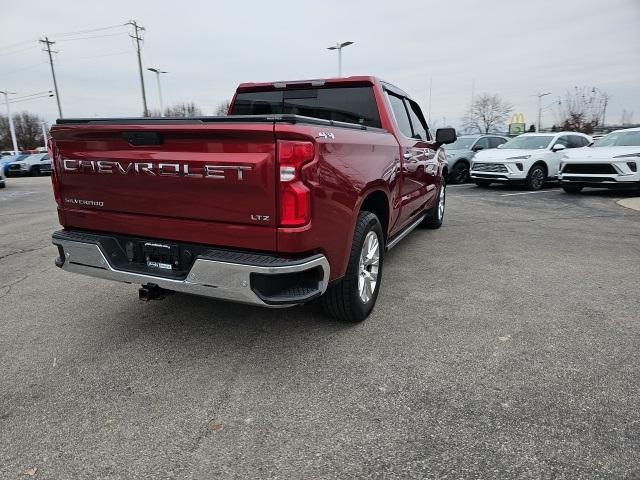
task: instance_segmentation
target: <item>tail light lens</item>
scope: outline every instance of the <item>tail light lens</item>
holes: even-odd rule
[[[53,192],[55,200],[58,205],[62,206],[62,198],[60,194],[59,181],[57,175],[55,166],[57,157],[57,150],[53,142],[53,139],[48,139],[47,146],[49,157],[51,160],[51,179]]]
[[[279,140],[277,144],[278,152],[279,184],[280,206],[279,225],[283,227],[295,227],[302,226],[308,223],[310,219],[310,191],[301,179],[301,167],[315,157],[315,148],[313,142],[303,141],[289,141]]]

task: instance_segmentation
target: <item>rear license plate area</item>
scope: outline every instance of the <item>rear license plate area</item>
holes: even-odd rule
[[[164,271],[173,271],[181,269],[180,256],[180,246],[173,244],[169,244],[162,242],[157,242],[147,241],[145,242],[141,242],[141,247],[147,267]]]

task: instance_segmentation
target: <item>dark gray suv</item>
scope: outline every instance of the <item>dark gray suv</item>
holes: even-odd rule
[[[469,174],[471,162],[477,151],[495,148],[509,140],[507,137],[493,134],[460,135],[455,142],[445,147],[448,164],[449,177],[448,182],[454,184],[469,182],[470,178]]]

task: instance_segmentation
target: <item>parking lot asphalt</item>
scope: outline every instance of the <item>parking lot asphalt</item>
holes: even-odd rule
[[[49,236],[58,226],[48,178],[10,179],[0,194],[0,479],[26,478],[37,469],[33,478],[442,478],[640,478],[640,294],[640,213],[615,204],[625,193],[592,191],[574,197],[553,186],[534,193],[506,187],[452,186],[449,190],[444,226],[439,230],[416,230],[387,255],[380,297],[371,318],[354,327],[329,320],[317,305],[272,311],[177,294],[158,302],[140,303],[136,287],[68,274],[54,267],[55,250]]]

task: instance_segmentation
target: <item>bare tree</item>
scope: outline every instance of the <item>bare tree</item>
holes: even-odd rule
[[[165,116],[170,117],[192,117],[203,116],[202,110],[192,102],[187,103],[181,103],[175,104],[170,106],[165,109]]]
[[[227,99],[226,101],[219,103],[215,110],[214,114],[218,116],[226,116],[228,113],[231,102]]]
[[[568,91],[563,99],[558,102],[558,122],[563,130],[576,131],[587,133],[592,133],[595,127],[601,125],[605,109],[610,96],[594,87],[584,87],[574,87],[573,91]]]
[[[12,116],[14,124],[17,142],[20,149],[34,149],[44,145],[44,140],[42,136],[42,129],[41,125],[43,121],[40,117],[29,112],[23,111]],[[13,148],[9,126],[8,117],[4,116],[0,116],[0,149],[5,150],[9,150]]]
[[[483,133],[488,133],[496,130],[499,126],[504,125],[513,109],[513,105],[503,99],[498,95],[485,93],[474,98],[472,104],[468,107],[467,112],[463,120],[463,126],[468,131]]]

